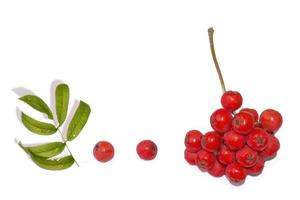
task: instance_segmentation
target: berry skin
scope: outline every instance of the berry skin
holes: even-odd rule
[[[281,127],[283,120],[282,116],[281,115],[278,111],[272,109],[268,109],[264,111],[261,114],[259,119],[261,126],[269,132],[275,133]]]
[[[258,116],[259,118],[258,113],[255,109],[248,108],[244,108],[240,110],[239,113],[247,113],[251,114],[254,119],[255,122],[258,122]]]
[[[246,170],[239,164],[239,163],[235,162],[226,167],[225,172],[226,177],[228,178],[230,182],[237,184],[241,184],[245,181],[247,174]]]
[[[192,130],[188,132],[187,133],[185,137],[185,145],[188,150],[188,151],[192,152],[196,152],[200,150],[201,148],[201,139],[203,134],[200,131],[196,130]]]
[[[261,156],[258,156],[257,161],[257,162],[253,167],[247,168],[247,174],[249,175],[256,176],[262,173],[264,166],[265,161],[264,160]]]
[[[186,149],[184,152],[184,157],[187,162],[191,165],[196,165],[197,153],[191,152],[190,152]]]
[[[216,131],[220,133],[224,133],[230,130],[232,125],[232,121],[233,117],[231,113],[228,111],[224,109],[218,109],[211,115],[210,120],[211,127]]]
[[[144,160],[152,160],[156,157],[157,153],[157,147],[155,143],[153,141],[149,140],[143,140],[137,145],[136,150],[139,157]]]
[[[231,130],[231,131],[226,132],[223,137],[224,143],[227,145],[230,150],[235,151],[236,151],[244,147],[246,142],[244,136],[237,133]]]
[[[203,171],[206,171],[212,168],[215,162],[215,157],[213,153],[208,152],[204,150],[200,150],[198,153],[196,162],[199,169]]]
[[[202,143],[202,148],[207,151],[211,152],[215,152],[219,149],[222,142],[222,138],[217,132],[211,131],[202,136],[201,145]]]
[[[213,176],[216,177],[222,177],[225,173],[225,167],[217,161],[216,161],[211,169],[208,170],[208,173]]]
[[[224,109],[229,110],[227,111],[232,112],[236,110],[241,107],[243,100],[243,99],[240,93],[236,91],[228,91],[224,93],[221,98],[221,103]]]
[[[254,119],[251,114],[243,112],[241,113],[236,114],[232,122],[232,129],[238,133],[245,135],[247,134],[253,129],[254,125]]]
[[[254,128],[250,133],[247,138],[247,145],[253,149],[253,150],[258,151],[262,151],[267,147],[269,134],[264,130],[260,128]]]
[[[112,144],[106,141],[99,141],[95,146],[93,150],[93,154],[96,159],[100,162],[104,162],[103,163],[110,161],[114,156],[114,148]]]
[[[231,151],[224,145],[222,145],[218,153],[217,154],[217,159],[221,164],[226,165],[227,165],[235,161],[235,153]]]
[[[280,148],[280,143],[278,139],[273,135],[269,134],[268,143],[266,149],[260,153],[260,156],[262,156],[264,160],[269,160],[275,157],[277,153],[277,152]]]
[[[236,158],[237,162],[243,166],[244,167],[252,167],[256,164],[258,156],[257,152],[246,146],[244,148],[236,152]]]

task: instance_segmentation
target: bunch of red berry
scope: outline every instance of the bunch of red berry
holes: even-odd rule
[[[244,108],[235,113],[242,105],[243,100],[241,94],[235,91],[227,91],[222,95],[221,102],[223,108],[217,110],[210,116],[210,123],[213,130],[204,134],[196,130],[192,130],[187,133],[185,137],[185,159],[189,164],[198,166],[201,171],[206,172],[213,176],[218,177],[225,175],[232,184],[242,184],[248,175],[258,176],[263,170],[265,161],[269,160],[275,157],[280,147],[279,141],[274,134],[278,131],[282,124],[282,115],[277,111],[272,109],[268,109],[262,112],[259,117],[256,109]]]

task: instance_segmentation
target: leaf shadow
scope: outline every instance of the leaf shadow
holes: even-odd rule
[[[17,88],[13,88],[12,91],[18,95],[20,97],[24,96],[25,95],[35,95],[33,94],[35,93],[30,90],[24,87],[15,87]]]
[[[22,125],[22,119],[21,114],[22,116],[22,112],[17,106],[16,109],[16,114],[17,118]]]
[[[32,147],[45,144],[50,143],[48,142],[41,142],[29,143],[25,143],[25,144],[16,138],[15,137],[14,141],[18,146],[20,143],[25,147]],[[57,142],[59,142],[61,141],[57,141]],[[55,142],[56,142],[56,141],[52,141]]]

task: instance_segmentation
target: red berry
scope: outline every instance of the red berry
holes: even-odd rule
[[[235,153],[231,151],[224,145],[222,145],[218,153],[217,154],[217,160],[222,164],[227,165],[235,161]]]
[[[218,109],[211,115],[210,120],[211,127],[216,131],[222,133],[224,133],[230,130],[232,125],[232,118],[233,120],[232,114],[228,111],[224,109]]]
[[[236,152],[236,158],[237,162],[243,166],[244,167],[251,167],[255,165],[256,164],[258,155],[257,152],[246,146],[244,148]]]
[[[95,146],[93,150],[93,154],[96,159],[100,162],[107,162],[111,160],[113,158],[114,154],[114,148],[112,144],[106,141],[99,141]]]
[[[242,135],[235,133],[237,132],[231,131],[229,131],[225,133],[223,137],[224,142],[228,147],[230,150],[235,151],[239,150],[240,149],[245,146],[246,140],[245,142],[245,137]]]
[[[155,158],[157,154],[157,147],[155,143],[153,141],[149,140],[143,140],[137,145],[136,149],[137,153],[141,159],[146,160],[151,160]]]
[[[264,160],[269,160],[276,156],[277,152],[280,148],[280,143],[278,139],[273,135],[269,134],[268,143],[266,149],[259,154],[263,157]]]
[[[215,157],[213,153],[208,152],[204,150],[200,150],[198,153],[196,161],[196,163],[199,169],[203,171],[206,171],[213,167],[213,166],[215,162]]]
[[[196,130],[192,130],[188,132],[185,137],[185,145],[188,150],[188,151],[192,152],[196,152],[200,150],[201,148],[201,143],[202,133],[200,131]]]
[[[260,174],[261,174],[261,173],[263,170],[265,161],[264,160],[261,156],[258,156],[257,161],[257,162],[253,167],[247,168],[247,172],[249,175],[256,176]]]
[[[258,151],[262,151],[267,147],[268,141],[268,136],[269,134],[264,130],[260,128],[254,128],[250,133],[247,138],[247,142],[248,146],[252,148],[253,150]]]
[[[216,177],[222,177],[225,173],[225,167],[217,161],[216,160],[212,168],[208,170],[208,173],[213,176]]]
[[[239,163],[235,162],[226,167],[225,172],[226,176],[229,180],[229,181],[234,183],[236,184],[240,184],[244,182],[246,178],[247,174],[246,171]]]
[[[255,122],[259,121],[258,120],[258,112],[254,109],[248,108],[244,108],[240,110],[239,113],[247,113],[251,114],[254,119]]]
[[[232,124],[232,129],[238,133],[243,134],[247,134],[253,129],[254,125],[254,119],[251,114],[247,113],[237,113],[233,119]]]
[[[259,121],[260,121],[262,127],[268,131],[274,133],[281,127],[283,120],[281,115],[278,111],[271,109],[267,109],[261,113]]]
[[[219,149],[222,142],[222,138],[217,132],[211,131],[202,136],[201,142],[202,146],[203,149],[210,152],[215,152]]]
[[[243,101],[242,97],[240,93],[236,91],[228,91],[224,93],[221,98],[221,103],[224,109],[228,110],[228,111],[232,112],[236,110],[241,107]]]
[[[187,162],[191,165],[196,165],[197,153],[191,152],[190,152],[186,149],[184,152],[184,157]]]

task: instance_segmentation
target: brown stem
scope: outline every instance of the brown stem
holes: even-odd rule
[[[213,33],[214,35],[214,30],[211,26],[208,30],[209,40],[211,52],[214,63],[218,74],[222,89],[223,93],[226,92],[226,89],[223,77],[218,63],[215,51],[214,44]]]

